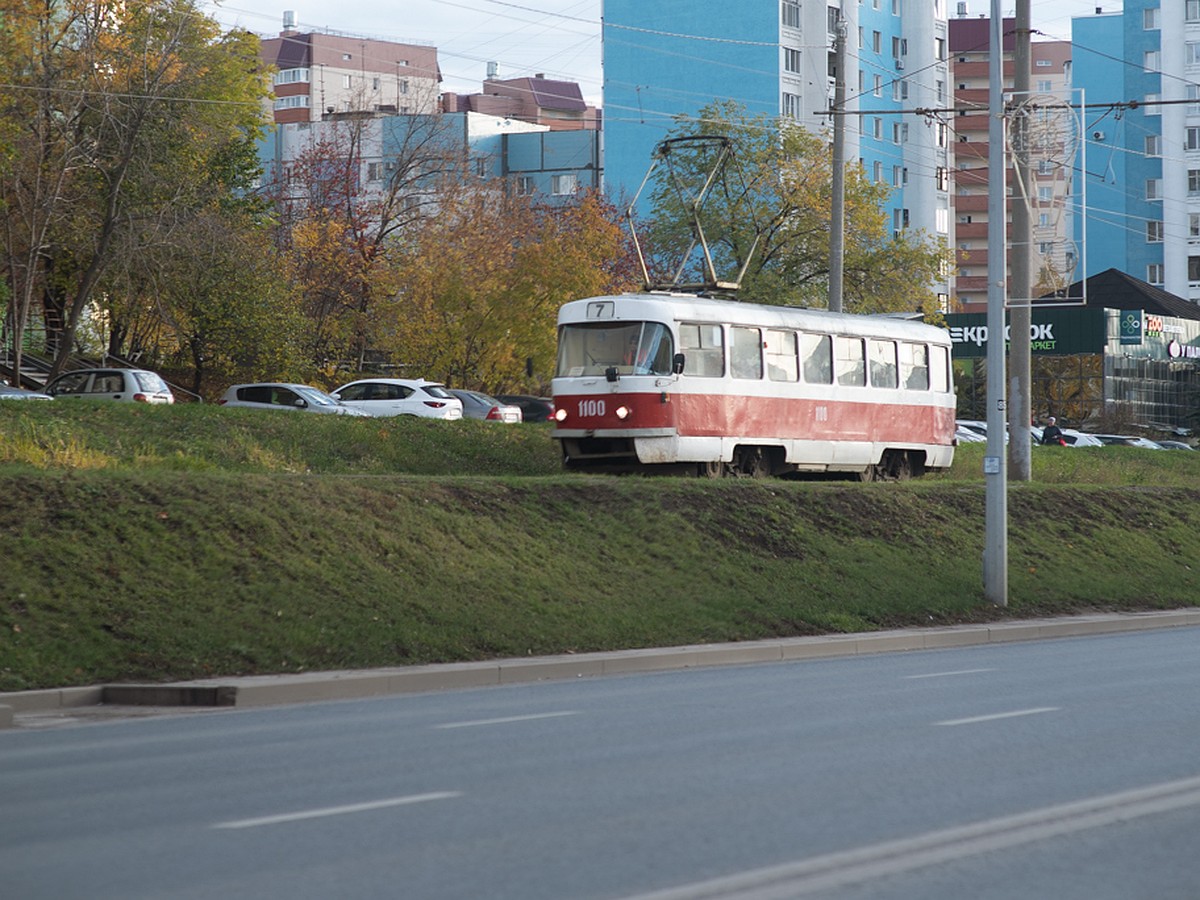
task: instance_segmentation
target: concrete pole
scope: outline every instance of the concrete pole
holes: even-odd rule
[[[832,180],[831,189],[830,257],[829,274],[828,309],[833,312],[843,312],[844,258],[845,170],[845,117],[844,113],[845,95],[846,35],[847,31],[845,19],[839,14],[835,39],[835,90],[833,108]]]
[[[988,227],[988,253],[987,440],[984,463],[985,485],[985,544],[983,572],[985,597],[997,606],[1007,606],[1007,491],[1005,437],[1005,393],[1006,381],[1005,350],[1006,196],[1003,85],[1002,13],[999,0],[991,0],[989,84]]]
[[[1011,246],[1009,296],[1017,301],[1010,310],[1009,379],[1008,402],[1009,463],[1012,478],[1019,481],[1031,481],[1031,431],[1031,310],[1027,303],[1033,292],[1032,251],[1032,227],[1030,206],[1018,191],[1012,200],[1011,221]],[[1028,98],[1031,84],[1031,21],[1030,0],[1016,0],[1013,94],[1018,104]],[[1031,197],[1036,197],[1027,144],[1027,116],[1018,116],[1013,123],[1015,153],[1014,166],[1017,180]]]

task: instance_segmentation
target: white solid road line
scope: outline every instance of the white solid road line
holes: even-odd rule
[[[448,729],[472,727],[521,722],[577,715],[578,711],[562,711],[555,712],[466,721],[439,724],[432,727],[439,729]]]
[[[628,900],[794,900],[814,893],[867,882],[930,866],[1144,817],[1200,805],[1200,776],[1019,814],[818,857],[789,864],[745,872],[705,882],[639,895]]]
[[[905,680],[913,680],[949,677],[990,672],[995,671],[994,667],[973,669],[912,675],[904,676]]]
[[[310,819],[349,814],[445,799],[450,799],[462,796],[461,792],[436,792],[392,798],[375,801],[246,819],[214,824],[211,828],[222,829],[239,829],[278,824]]]
[[[948,720],[934,723],[939,726],[954,726],[972,724],[1040,714],[1058,711],[1060,707],[1043,707],[992,714],[952,720]]]

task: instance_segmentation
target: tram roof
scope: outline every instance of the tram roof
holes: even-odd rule
[[[679,319],[697,319],[701,321],[788,327],[807,327],[836,333],[853,332],[868,332],[882,336],[913,338],[916,331],[930,330],[924,337],[944,342],[945,330],[925,323],[918,317],[910,317],[905,314],[873,314],[835,313],[828,310],[805,307],[777,306],[699,296],[692,294],[654,291],[590,297],[565,304],[560,312],[560,323],[564,319],[575,321],[585,318],[576,311],[590,303],[607,300],[620,301],[629,312],[615,319],[639,318],[664,305],[671,307],[673,317]],[[734,309],[737,313],[736,319],[729,314]]]

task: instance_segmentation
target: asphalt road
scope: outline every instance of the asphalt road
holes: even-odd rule
[[[0,894],[8,900],[98,898],[663,898],[1015,898],[1200,898],[1200,628],[512,686],[244,711],[217,711],[53,729],[0,731]]]

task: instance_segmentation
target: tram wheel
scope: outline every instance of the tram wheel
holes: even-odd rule
[[[761,447],[740,447],[735,455],[733,464],[737,474],[754,478],[764,478],[770,476],[772,471],[770,461]]]
[[[726,473],[726,465],[722,460],[717,460],[698,464],[698,476],[706,478],[722,478]]]
[[[884,471],[887,480],[902,481],[907,480],[912,477],[912,466],[909,454],[904,451],[886,451],[879,467]]]

